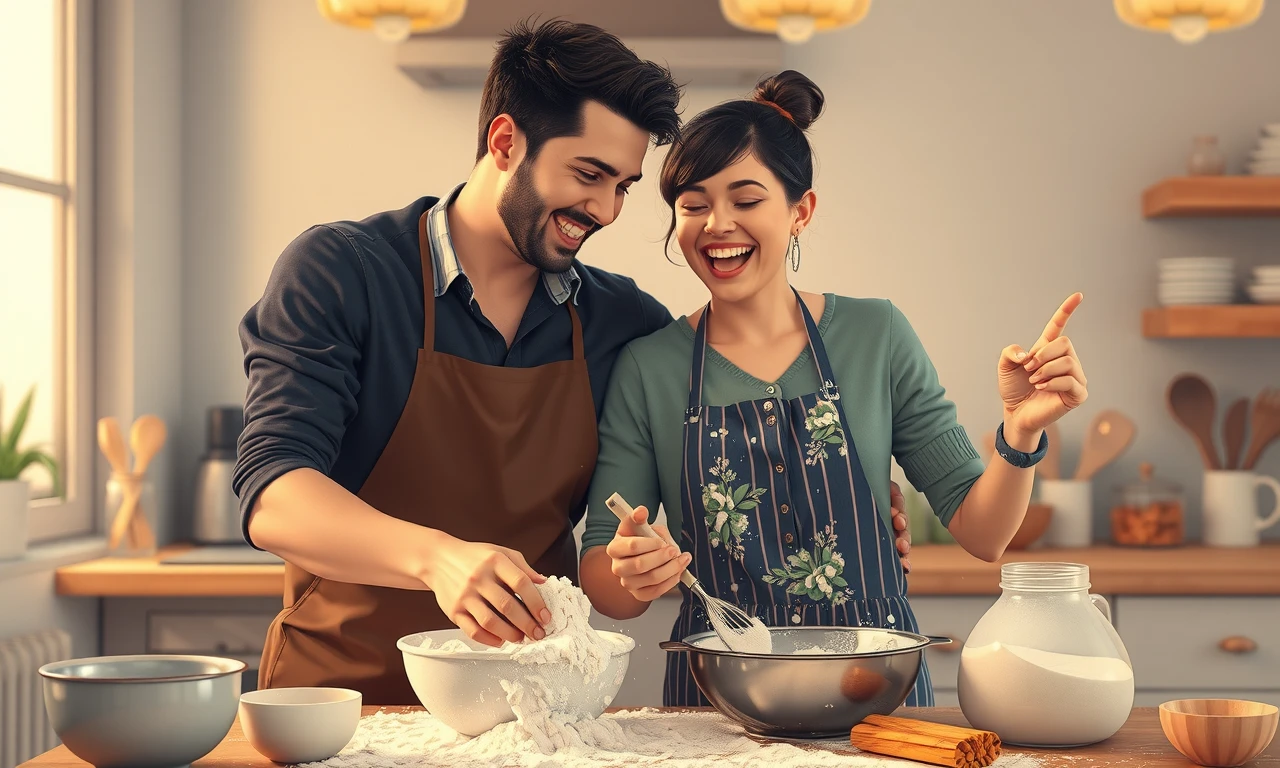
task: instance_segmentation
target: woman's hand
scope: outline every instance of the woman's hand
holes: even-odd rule
[[[616,535],[606,548],[606,552],[612,559],[612,572],[619,580],[622,586],[639,602],[651,602],[674,587],[691,560],[690,553],[681,553],[664,525],[651,526],[663,539],[657,539],[640,535],[639,528],[649,517],[644,505],[635,508],[630,519],[620,521]]]
[[[1082,300],[1081,293],[1073,293],[1058,309],[1030,350],[1025,351],[1016,344],[1003,349],[998,366],[998,379],[1000,395],[1003,402],[1006,439],[1010,439],[1013,434],[1034,435],[1083,403],[1087,397],[1087,380],[1070,340],[1064,333],[1067,322]]]

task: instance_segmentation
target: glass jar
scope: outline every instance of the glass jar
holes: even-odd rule
[[[155,554],[157,550],[153,529],[153,522],[156,511],[156,494],[154,484],[142,475],[131,473],[125,474],[113,472],[106,483],[105,516],[108,535],[108,555],[119,557],[147,557]]]
[[[1218,146],[1217,136],[1210,135],[1194,136],[1191,153],[1188,158],[1188,173],[1193,176],[1220,175],[1225,171],[1225,159]]]
[[[1184,542],[1184,512],[1182,488],[1176,484],[1155,478],[1152,463],[1141,463],[1139,467],[1139,482],[1116,487],[1115,501],[1111,510],[1112,539],[1116,545],[1146,547],[1178,546]]]
[[[1033,747],[1076,747],[1099,742],[1115,734],[1128,719],[1134,701],[1134,678],[1129,655],[1112,625],[1109,605],[1103,597],[1089,593],[1089,570],[1086,564],[1019,562],[1001,565],[1001,596],[976,624],[961,652],[958,682],[959,703],[968,722],[975,728],[993,731],[1009,744]]]

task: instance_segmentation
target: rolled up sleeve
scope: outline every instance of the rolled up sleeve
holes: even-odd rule
[[[327,475],[336,459],[346,426],[356,414],[361,347],[369,325],[369,300],[359,248],[353,239],[334,227],[318,226],[305,231],[284,250],[273,269],[261,299],[246,313],[239,327],[247,382],[244,429],[239,440],[233,487],[239,499],[242,530],[246,542],[254,546],[248,532],[248,514],[261,491],[279,476],[295,469],[311,468]]]

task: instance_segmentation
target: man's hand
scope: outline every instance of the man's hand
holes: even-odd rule
[[[895,545],[899,553],[903,568],[906,573],[910,573],[910,561],[908,557],[911,547],[911,533],[908,526],[908,519],[905,513],[905,499],[897,483],[891,481],[890,488],[891,516],[895,537]]]
[[[533,570],[518,551],[490,544],[449,539],[446,545],[438,550],[431,572],[424,577],[424,582],[433,591],[444,614],[471,638],[485,645],[500,647],[504,641],[519,643],[527,637],[540,641],[546,634],[542,626],[552,619],[535,585],[546,582],[546,578]]]

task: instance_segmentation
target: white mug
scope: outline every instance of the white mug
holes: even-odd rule
[[[1246,547],[1259,545],[1261,531],[1280,522],[1280,482],[1273,478],[1247,471],[1227,470],[1207,470],[1204,475],[1202,537],[1204,545],[1219,547]],[[1256,493],[1257,486],[1268,486],[1277,499],[1268,517],[1261,518]]]
[[[1092,543],[1092,480],[1046,479],[1041,478],[1039,500],[1053,507],[1049,527],[1041,540],[1045,546],[1071,548],[1089,547]]]

